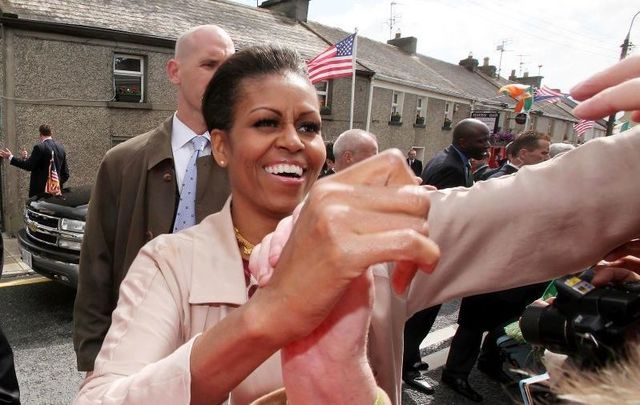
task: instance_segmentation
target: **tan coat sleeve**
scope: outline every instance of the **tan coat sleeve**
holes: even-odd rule
[[[119,179],[114,179],[114,172],[110,171],[108,162],[105,158],[100,167],[95,185],[92,191],[81,252],[76,299],[74,305],[74,346],[77,356],[78,370],[83,371],[93,370],[94,360],[98,353],[111,322],[111,313],[116,304],[114,300],[113,259],[115,234],[118,221],[117,211],[118,191],[120,184]]]
[[[594,264],[614,248],[640,235],[640,190],[635,179],[640,173],[640,128],[615,136],[593,140],[554,160],[521,169],[517,174],[494,179],[476,184],[470,189],[456,188],[433,192],[431,209],[429,215],[430,235],[441,247],[441,260],[432,275],[419,275],[412,285],[409,296],[407,317],[423,308],[454,298],[534,283],[581,270]]]

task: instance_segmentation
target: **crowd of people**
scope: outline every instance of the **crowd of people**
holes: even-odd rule
[[[402,381],[426,393],[434,392],[420,372],[429,367],[420,359],[419,344],[430,330],[442,302],[463,296],[458,327],[441,381],[472,400],[483,400],[466,379],[481,351],[480,370],[498,380],[507,378],[488,340],[481,346],[483,332],[492,336],[540,291],[536,284],[596,263],[618,246],[636,247],[627,243],[640,235],[639,194],[629,178],[640,169],[640,136],[635,132],[590,142],[551,161],[549,136],[525,131],[508,148],[508,162],[476,183],[470,160],[486,158],[490,130],[480,121],[465,118],[453,128],[452,143],[423,166],[414,149],[405,156],[397,150],[378,151],[376,135],[356,128],[340,134],[329,150],[322,139],[322,124],[316,92],[307,77],[305,63],[295,51],[275,46],[254,46],[235,52],[230,35],[216,25],[193,27],[179,38],[166,72],[177,89],[178,110],[161,125],[110,150],[101,163],[88,211],[74,314],[74,340],[79,370],[87,372],[75,403],[286,403],[400,404]],[[575,87],[573,97],[585,101],[574,110],[581,118],[594,119],[619,110],[639,110],[640,58],[635,56]],[[601,271],[603,281],[629,279],[639,267],[622,255]],[[614,155],[617,163],[606,172],[600,167]],[[50,148],[64,161],[64,149]],[[20,162],[6,149],[1,156]]]

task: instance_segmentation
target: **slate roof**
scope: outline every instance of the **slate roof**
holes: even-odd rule
[[[453,83],[472,99],[499,107],[501,104],[514,105],[514,100],[497,92],[498,87],[494,80],[480,73],[470,71],[464,67],[420,54],[418,57],[420,62],[424,65],[432,69]]]
[[[298,22],[267,10],[222,0],[0,0],[1,11],[15,13],[21,19],[107,29],[132,33],[174,40],[183,32],[193,26],[212,23],[220,26],[228,32],[239,49],[252,45],[276,42],[296,49],[306,58],[311,58],[328,46],[326,43]]]
[[[417,57],[409,55],[395,46],[372,40],[362,36],[358,36],[357,57],[359,64],[375,72],[377,76],[402,82],[410,86],[443,94],[461,97],[465,97],[465,93],[460,88],[431,68],[422,64]],[[307,26],[332,44],[350,34],[342,30],[314,22],[308,22]]]
[[[219,25],[231,35],[238,49],[257,44],[276,43],[297,49],[305,58],[312,58],[327,47],[350,34],[345,31],[314,22],[301,23],[268,10],[222,0],[0,0],[0,9],[5,13],[15,13],[18,19],[83,27],[90,27],[129,33],[170,40],[174,40],[183,32],[192,26],[210,23]],[[436,93],[474,100],[484,100],[498,107],[502,103],[512,106],[516,103],[508,97],[497,95],[497,86],[492,79],[479,73],[473,73],[460,66],[422,55],[408,55],[397,47],[359,36],[357,54],[358,70],[374,72],[377,77]],[[535,105],[547,115],[568,120],[577,121],[567,110],[548,103]]]

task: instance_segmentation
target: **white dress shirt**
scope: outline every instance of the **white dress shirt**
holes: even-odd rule
[[[178,191],[180,193],[187,166],[188,163],[194,151],[193,144],[189,141],[195,136],[200,135],[204,136],[209,140],[204,149],[200,154],[200,156],[212,155],[210,140],[210,135],[208,131],[206,131],[202,134],[197,134],[186,125],[178,118],[176,112],[174,115],[172,125],[172,131],[171,142]]]

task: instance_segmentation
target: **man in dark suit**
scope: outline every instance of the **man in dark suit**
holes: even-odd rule
[[[44,124],[39,127],[39,136],[40,142],[34,145],[31,155],[27,157],[24,155],[27,153],[23,151],[22,158],[16,158],[8,148],[0,150],[0,157],[8,159],[12,165],[27,171],[31,172],[29,190],[29,197],[39,194],[44,192],[49,174],[50,163],[53,156],[56,171],[58,175],[61,189],[69,177],[69,172],[64,147],[59,143],[53,140],[51,130],[48,125]]]
[[[520,315],[526,306],[542,294],[546,283],[543,283],[506,290],[462,298],[458,320],[459,326],[453,338],[445,367],[442,374],[442,380],[462,395],[474,401],[482,401],[482,396],[468,384],[468,377],[477,359],[479,370],[494,380],[506,384],[512,382],[511,377],[504,372],[496,340],[504,334],[503,326],[511,322]],[[494,178],[515,173],[523,166],[536,164],[548,159],[550,140],[549,135],[527,131],[518,136],[507,148],[508,161],[489,178]],[[482,336],[485,331],[489,332],[482,344]]]
[[[423,168],[423,166],[422,161],[416,158],[417,154],[416,150],[415,149],[411,149],[408,153],[408,155],[407,162],[410,167],[416,176],[421,176]]]
[[[192,28],[180,36],[176,42],[174,57],[166,63],[169,79],[177,88],[177,111],[156,128],[144,134],[139,135],[109,150],[101,163],[89,205],[85,234],[81,251],[78,286],[74,308],[74,346],[79,371],[92,371],[96,357],[111,323],[111,314],[117,304],[119,287],[137,253],[144,244],[160,234],[175,232],[180,222],[176,221],[187,195],[191,195],[189,219],[192,215],[196,223],[222,208],[229,194],[229,186],[225,170],[212,159],[209,135],[201,109],[202,97],[209,82],[220,64],[234,53],[234,45],[228,34],[216,25],[205,25]],[[186,183],[195,193],[181,193]],[[194,176],[186,176],[189,170]]]
[[[453,130],[452,143],[427,163],[422,174],[423,184],[435,186],[440,189],[460,186],[469,187],[474,183],[469,159],[482,159],[489,147],[489,128],[482,122],[475,119],[466,119],[459,122]],[[430,330],[437,316],[440,305],[417,312],[405,323],[404,336],[403,377],[404,382],[426,394],[433,394],[433,389],[423,378],[420,372],[425,370],[429,367],[421,361],[419,346]]]

